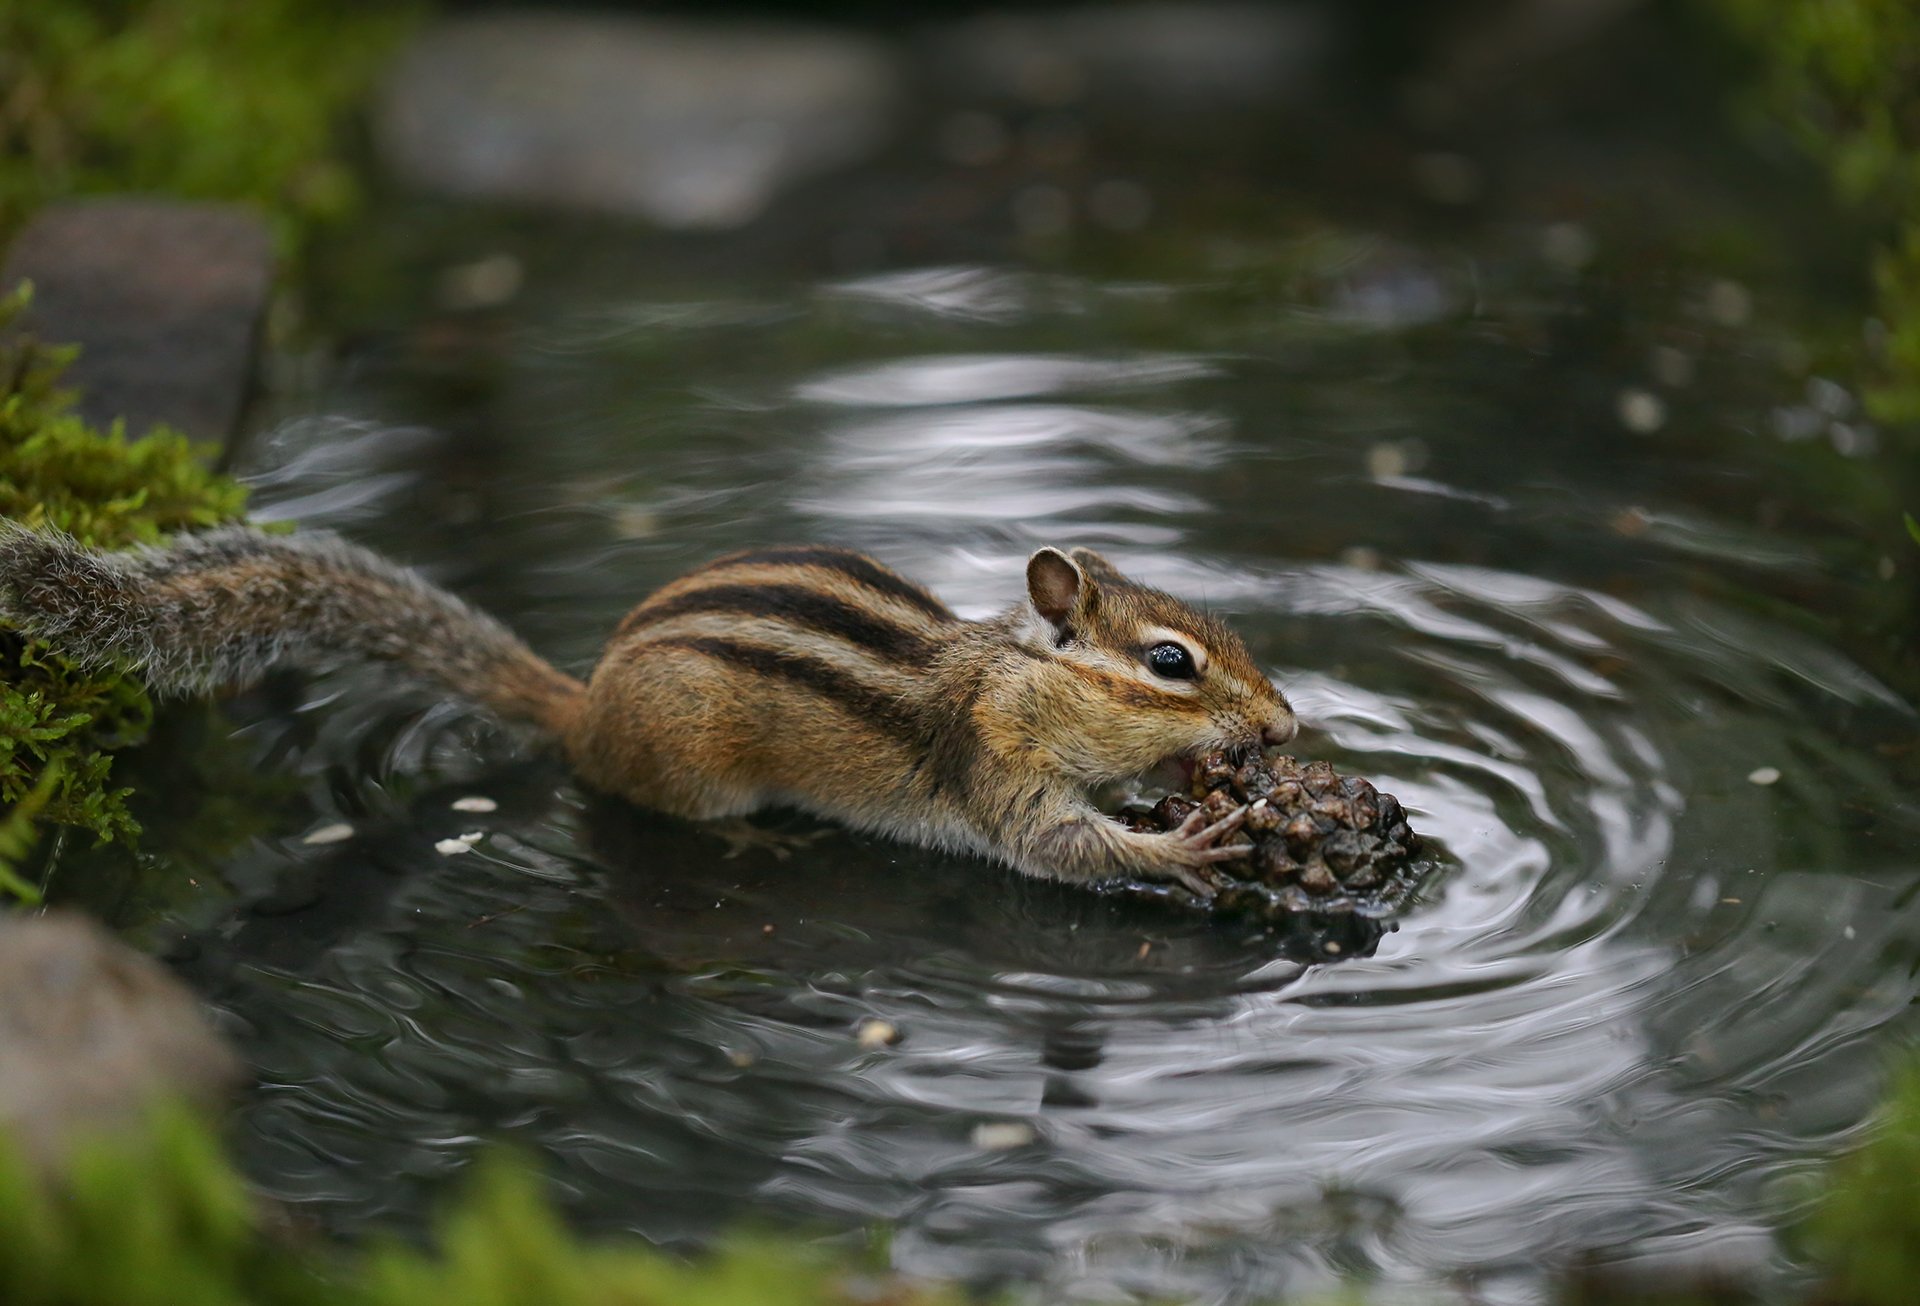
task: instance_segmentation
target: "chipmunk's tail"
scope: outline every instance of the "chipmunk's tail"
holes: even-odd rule
[[[96,553],[63,534],[37,532],[0,521],[0,616],[69,657],[84,662],[117,662],[134,666],[156,691],[190,693],[251,681],[275,665],[324,663],[357,657],[394,663],[510,719],[531,723],[558,737],[565,737],[582,701],[584,686],[540,658],[503,625],[411,572],[325,532],[273,535],[238,525],[174,539],[168,546]]]

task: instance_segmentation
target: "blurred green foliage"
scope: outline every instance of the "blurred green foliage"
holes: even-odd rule
[[[207,1126],[183,1111],[162,1112],[146,1137],[108,1139],[80,1148],[53,1184],[0,1143],[0,1300],[14,1306],[412,1306],[457,1302],[465,1306],[865,1306],[957,1306],[964,1299],[946,1289],[915,1286],[787,1242],[738,1242],[696,1263],[683,1262],[637,1242],[589,1244],[567,1232],[526,1169],[496,1157],[482,1163],[469,1190],[442,1222],[432,1250],[389,1244],[362,1253],[334,1254],[297,1242],[256,1205]]]
[[[37,1172],[0,1133],[0,1299],[12,1306],[417,1306],[448,1301],[473,1306],[874,1306],[954,1306],[979,1299],[942,1286],[906,1283],[843,1253],[830,1255],[788,1239],[736,1241],[695,1261],[682,1260],[632,1240],[589,1243],[566,1230],[527,1167],[496,1155],[483,1161],[425,1249],[393,1242],[348,1251],[304,1241],[272,1208],[257,1204],[206,1122],[186,1110],[163,1110],[146,1130],[77,1146],[54,1181]],[[1920,1064],[1903,1075],[1870,1141],[1836,1165],[1806,1231],[1821,1281],[1809,1299],[1862,1306],[1904,1306],[1920,1278]],[[1668,1282],[1615,1283],[1576,1275],[1555,1297],[1570,1306],[1622,1306],[1626,1302],[1717,1303],[1755,1300],[1739,1287],[1689,1282],[1683,1271]],[[1338,1300],[1367,1301],[1364,1287],[1349,1284]]]
[[[1874,277],[1887,336],[1882,349],[1883,376],[1868,397],[1874,415],[1884,421],[1920,422],[1920,6],[1909,0],[1708,0],[1743,39],[1761,63],[1761,112],[1786,126],[1808,152],[1826,167],[1843,199],[1885,218],[1893,235],[1875,256]]]
[[[71,413],[57,382],[68,352],[44,347],[26,334],[5,330],[27,301],[24,287],[0,303],[0,515],[33,528],[64,530],[86,543],[113,548],[156,541],[173,531],[214,524],[240,515],[245,491],[233,480],[210,471],[184,436],[162,431],[130,443],[121,429],[97,432]],[[31,849],[31,826],[41,821],[79,827],[102,841],[130,838],[136,831],[123,791],[111,786],[112,752],[143,738],[151,723],[151,703],[137,679],[117,671],[80,668],[48,649],[0,628],[0,801],[10,806],[0,864],[16,864]],[[0,892],[19,887],[11,873],[0,881]]]
[[[388,53],[425,10],[420,0],[16,0],[0,0],[0,238],[48,199],[101,191],[159,192],[190,198],[249,201],[262,207],[291,245],[311,223],[338,218],[352,209],[359,189],[353,173],[339,158],[340,121],[360,100]]]
[[[1832,1168],[1828,1194],[1808,1224],[1808,1245],[1831,1280],[1824,1299],[1867,1306],[1907,1306],[1920,1290],[1920,1062],[1909,1066],[1896,1082],[1870,1142]]]

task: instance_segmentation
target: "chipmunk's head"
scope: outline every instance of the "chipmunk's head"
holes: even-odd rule
[[[1292,739],[1298,725],[1289,704],[1255,663],[1242,640],[1222,622],[1162,592],[1132,582],[1092,551],[1045,548],[1032,555],[1027,568],[1030,643],[1044,645],[1048,664],[1034,682],[1035,719],[1030,723],[1043,744],[1086,780],[1110,779],[1143,771],[1161,762],[1219,748],[1248,752]]]

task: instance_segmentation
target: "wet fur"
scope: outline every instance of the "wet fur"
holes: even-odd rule
[[[545,663],[501,624],[409,571],[323,532],[283,536],[235,526],[120,555],[90,552],[66,536],[0,528],[0,615],[79,660],[131,663],[158,689],[195,693],[254,678],[275,664],[357,657],[390,662],[555,738],[590,786],[693,819],[734,815],[781,803],[922,845],[987,853],[1031,873],[1085,879],[1123,872],[1184,878],[1222,854],[1199,839],[1128,832],[1089,805],[1088,787],[1211,747],[1253,747],[1293,727],[1289,708],[1227,626],[1163,593],[1130,582],[1095,553],[1043,550],[1029,567],[1030,598],[989,622],[963,622],[927,591],[861,554],[813,545],[732,554],[660,588],[623,621],[585,685]],[[1206,673],[1194,682],[1168,683],[1145,668],[1142,631],[1173,630],[1206,651]]]

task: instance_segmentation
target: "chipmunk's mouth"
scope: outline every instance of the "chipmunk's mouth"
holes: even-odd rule
[[[1166,788],[1184,791],[1193,784],[1203,763],[1224,753],[1234,767],[1264,758],[1266,749],[1259,741],[1252,741],[1223,747],[1218,745],[1197,748],[1168,758],[1148,769],[1140,778],[1144,783],[1161,785]]]

